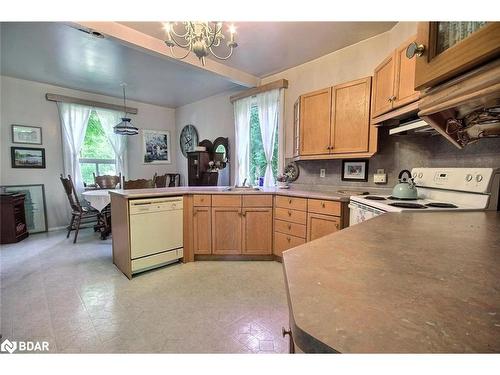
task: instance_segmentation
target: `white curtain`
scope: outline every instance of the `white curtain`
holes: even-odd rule
[[[236,184],[241,185],[249,176],[249,150],[250,128],[250,120],[251,98],[244,98],[234,102],[235,133],[237,159],[236,170]]]
[[[57,102],[62,130],[63,154],[64,176],[71,175],[77,192],[83,191],[84,187],[81,173],[79,160],[80,152],[85,135],[91,108],[86,106],[76,104]]]
[[[275,186],[275,180],[272,171],[272,163],[275,139],[277,135],[280,89],[275,89],[261,93],[256,96],[256,103],[258,110],[259,120],[263,146],[267,164],[264,177],[264,187]]]
[[[116,173],[123,176],[127,175],[127,161],[126,154],[127,136],[123,135],[114,134],[114,126],[120,123],[123,116],[122,112],[107,109],[95,108],[97,114],[104,132],[110,143],[114,151],[116,160]]]

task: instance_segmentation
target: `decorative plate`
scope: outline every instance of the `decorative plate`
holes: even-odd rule
[[[294,162],[293,161],[289,163],[288,163],[284,169],[284,174],[288,175],[289,177],[289,182],[292,182],[297,180],[299,176],[299,169],[298,165]]]

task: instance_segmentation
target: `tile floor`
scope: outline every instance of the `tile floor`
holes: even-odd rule
[[[142,274],[129,281],[111,262],[111,240],[100,241],[92,231],[84,230],[75,246],[62,232],[34,235],[19,244],[2,246],[0,250],[0,326],[3,337],[18,340],[49,340],[50,352],[93,353],[150,353],[287,353],[289,340],[281,338],[281,327],[288,323],[288,312],[281,264],[276,262],[198,262],[172,265]]]

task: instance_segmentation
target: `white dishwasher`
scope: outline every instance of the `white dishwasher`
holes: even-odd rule
[[[130,226],[130,241],[132,273],[140,272],[174,262],[183,257],[183,196],[178,197],[171,197],[129,200]]]

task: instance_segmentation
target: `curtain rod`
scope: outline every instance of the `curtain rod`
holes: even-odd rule
[[[230,99],[231,103],[240,99],[257,95],[257,94],[275,89],[288,88],[288,80],[284,79],[279,79],[281,80],[274,81],[264,85],[249,89],[231,96]]]
[[[124,107],[119,105],[112,104],[94,101],[61,95],[46,93],[46,100],[50,101],[71,103],[75,104],[86,105],[92,107],[97,107],[101,108],[114,110],[122,112],[124,111]],[[126,113],[135,115],[139,112],[137,108],[130,107],[126,107]]]

